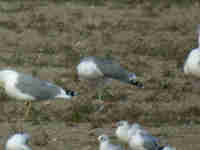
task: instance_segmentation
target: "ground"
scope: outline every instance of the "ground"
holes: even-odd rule
[[[1,89],[0,108],[0,147],[4,146],[8,136],[16,132],[28,132],[32,137],[30,143],[32,149],[49,150],[98,150],[97,136],[104,133],[111,136],[114,142],[118,142],[115,137],[113,124],[119,120],[126,120],[139,123],[160,139],[163,144],[168,143],[180,150],[192,150],[200,148],[199,140],[200,136],[200,106],[199,79],[184,76],[181,71],[181,67],[189,51],[197,46],[196,26],[200,23],[199,4],[194,2],[186,5],[174,3],[162,3],[156,4],[157,1],[148,2],[127,0],[123,2],[107,1],[94,1],[81,2],[77,0],[72,1],[40,0],[32,1],[28,0],[0,1],[0,67],[5,68],[9,67],[21,72],[29,73],[42,79],[51,81],[65,88],[77,91],[81,94],[70,101],[62,100],[35,102],[31,113],[27,120],[23,120],[25,108],[24,102],[15,100],[6,96]],[[110,84],[104,96],[103,102],[97,100],[95,90],[91,89],[85,83],[78,80],[76,73],[76,66],[82,56],[98,56],[111,57],[117,60],[122,65],[139,76],[145,87],[141,89],[115,81]]]

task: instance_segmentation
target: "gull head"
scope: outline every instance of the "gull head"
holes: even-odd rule
[[[16,71],[7,69],[2,69],[4,70],[0,70],[0,87],[4,87],[7,82],[15,82],[17,77],[18,77],[18,73]]]
[[[125,127],[129,128],[130,126],[128,122],[129,121],[122,120],[120,122],[119,120],[116,124],[117,127]]]
[[[101,143],[104,142],[109,141],[109,137],[105,134],[103,134],[98,137],[98,141]]]
[[[26,133],[18,133],[13,135],[8,139],[8,140],[5,146],[5,149],[8,150],[31,150],[31,148],[27,145],[28,141],[30,138],[30,136]]]

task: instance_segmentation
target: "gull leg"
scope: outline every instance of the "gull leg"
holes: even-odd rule
[[[32,102],[30,101],[26,101],[25,104],[27,108],[26,107],[25,116],[24,118],[28,118],[32,105]]]

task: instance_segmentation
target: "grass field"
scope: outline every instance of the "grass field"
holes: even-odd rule
[[[55,101],[34,103],[32,111],[29,120],[21,122],[19,121],[24,115],[25,106],[23,102],[13,100],[7,97],[1,89],[0,108],[0,144],[2,148],[8,136],[15,132],[24,131],[31,134],[32,138],[30,143],[34,150],[98,150],[97,136],[104,132],[114,137],[114,130],[111,124],[119,120],[128,120],[131,122],[139,122],[146,128],[161,139],[162,143],[168,143],[174,146],[179,150],[198,150],[200,147],[200,92],[198,82],[200,86],[200,80],[192,77],[185,77],[180,70],[186,56],[191,49],[197,47],[197,40],[196,27],[200,22],[200,17],[199,13],[200,5],[197,0],[190,1],[184,0],[174,1],[170,0],[161,2],[154,0],[148,2],[141,0],[108,1],[104,0],[67,0],[1,0],[0,5],[0,68],[10,67],[20,71],[38,76],[42,79],[49,80],[62,86],[80,92],[79,96],[70,101],[59,100]],[[96,93],[87,87],[84,83],[77,80],[76,71],[76,67],[81,57],[90,55],[110,57],[114,58],[131,71],[135,72],[145,84],[145,89],[138,89],[129,85],[113,81],[104,97],[104,106],[103,110],[99,111],[100,102],[96,99]]]

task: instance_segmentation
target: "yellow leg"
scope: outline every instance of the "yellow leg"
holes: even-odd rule
[[[24,118],[28,118],[30,111],[31,111],[32,103],[31,101],[26,101],[25,104],[27,108],[26,107],[25,116]]]

